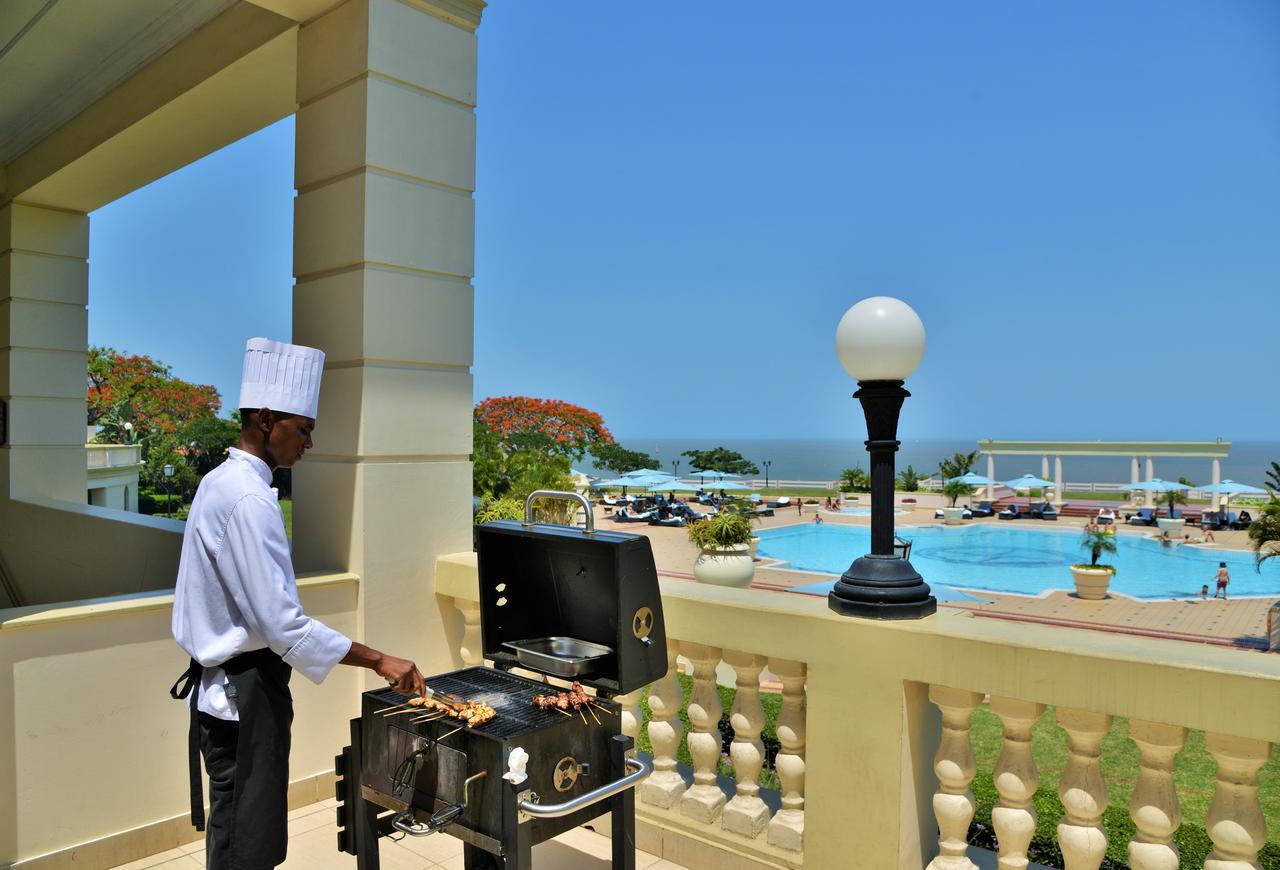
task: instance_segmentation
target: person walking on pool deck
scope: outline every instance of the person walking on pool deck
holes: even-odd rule
[[[1221,593],[1222,600],[1227,600],[1227,588],[1230,581],[1229,573],[1225,562],[1220,562],[1216,577],[1216,588],[1214,596],[1215,598],[1219,597],[1218,593]]]
[[[274,469],[293,467],[311,446],[325,354],[317,349],[256,338],[247,342],[239,406],[242,426],[239,442],[197,488],[184,533],[172,618],[172,634],[192,661],[170,692],[174,698],[190,698],[189,754],[192,822],[198,830],[205,830],[200,754],[210,779],[206,863],[209,870],[255,870],[274,867],[285,861],[287,842],[287,795],[292,701],[288,683],[293,668],[318,685],[338,663],[373,669],[399,692],[425,694],[424,678],[413,661],[384,654],[351,639],[304,614],[300,602],[281,510],[270,486]]]

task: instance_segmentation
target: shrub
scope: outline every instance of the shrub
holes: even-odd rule
[[[702,549],[716,549],[749,543],[753,534],[750,522],[739,513],[723,512],[713,517],[695,522],[689,525],[687,531],[689,540]]]
[[[524,505],[522,501],[514,498],[505,497],[491,500],[484,505],[475,515],[474,520],[476,524],[498,520],[522,520],[524,515]]]

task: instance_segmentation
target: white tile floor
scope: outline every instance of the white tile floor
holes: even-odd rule
[[[326,870],[330,868],[355,868],[355,858],[337,851],[336,802],[331,799],[295,810],[289,814],[289,847],[285,870]],[[397,841],[380,840],[380,857],[383,870],[462,870],[462,842],[454,837],[439,834],[421,838],[406,837]],[[576,829],[534,848],[534,867],[540,870],[606,870],[611,864],[611,840],[588,830]],[[203,840],[120,866],[112,870],[142,870],[147,867],[167,870],[187,870],[204,867]],[[637,850],[636,870],[681,870],[681,866]]]

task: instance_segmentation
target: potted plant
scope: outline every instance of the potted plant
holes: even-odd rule
[[[736,498],[731,501],[734,510],[749,521],[754,519],[757,525],[762,524],[760,515],[756,511],[756,505],[748,499],[742,498]],[[753,529],[749,543],[749,552],[753,562],[758,560],[757,551],[760,539]]]
[[[1161,532],[1175,538],[1184,524],[1183,519],[1176,517],[1178,504],[1187,504],[1187,499],[1185,493],[1179,490],[1169,490],[1161,495],[1157,494],[1155,501],[1157,505],[1163,500],[1168,507],[1169,518],[1157,517],[1156,523]],[[1183,478],[1178,482],[1183,483],[1189,483]]]
[[[744,588],[750,585],[755,570],[749,547],[753,529],[747,518],[737,512],[724,511],[711,518],[697,521],[689,525],[687,530],[689,538],[701,551],[694,564],[693,573],[698,582],[709,584]]]
[[[944,523],[948,525],[957,525],[963,523],[964,508],[956,505],[958,498],[963,496],[972,497],[972,488],[967,484],[956,481],[946,483],[941,491],[944,496],[950,498],[951,506],[943,508],[944,518]]]
[[[1073,564],[1071,568],[1077,596],[1082,599],[1091,600],[1101,600],[1106,598],[1110,582],[1116,570],[1114,566],[1098,563],[1102,553],[1116,553],[1115,530],[1099,528],[1086,528],[1080,547],[1090,552],[1090,563]]]

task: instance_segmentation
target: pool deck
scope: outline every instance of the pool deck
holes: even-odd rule
[[[1069,591],[1070,577],[1063,577],[1063,589],[1048,591],[1034,597],[973,590],[984,602],[948,602],[942,605],[967,610],[977,617],[1057,625],[1254,650],[1267,649],[1266,626],[1268,608],[1280,597],[1176,600],[1144,600],[1116,594],[1103,601],[1083,601]],[[605,518],[601,507],[596,507],[596,521],[601,527],[647,535],[651,541],[658,570],[663,576],[693,581],[692,566],[698,554],[682,529],[617,523]],[[753,587],[783,592],[794,587],[835,578],[831,575],[788,570],[766,560],[758,562]],[[813,522],[814,506],[806,505],[802,515],[795,508],[779,509],[773,518],[762,518],[757,525],[763,529]],[[1248,550],[1247,534],[1239,531],[1215,533],[1216,549]],[[918,509],[895,519],[899,525],[934,524],[933,509]],[[869,518],[823,513],[824,522],[868,526]],[[1046,528],[1081,528],[1084,520],[1064,517]],[[1151,535],[1151,529],[1120,526],[1120,535]],[[1041,527],[1041,521],[1016,521],[1015,528]],[[995,519],[977,519],[968,523],[992,523]]]

